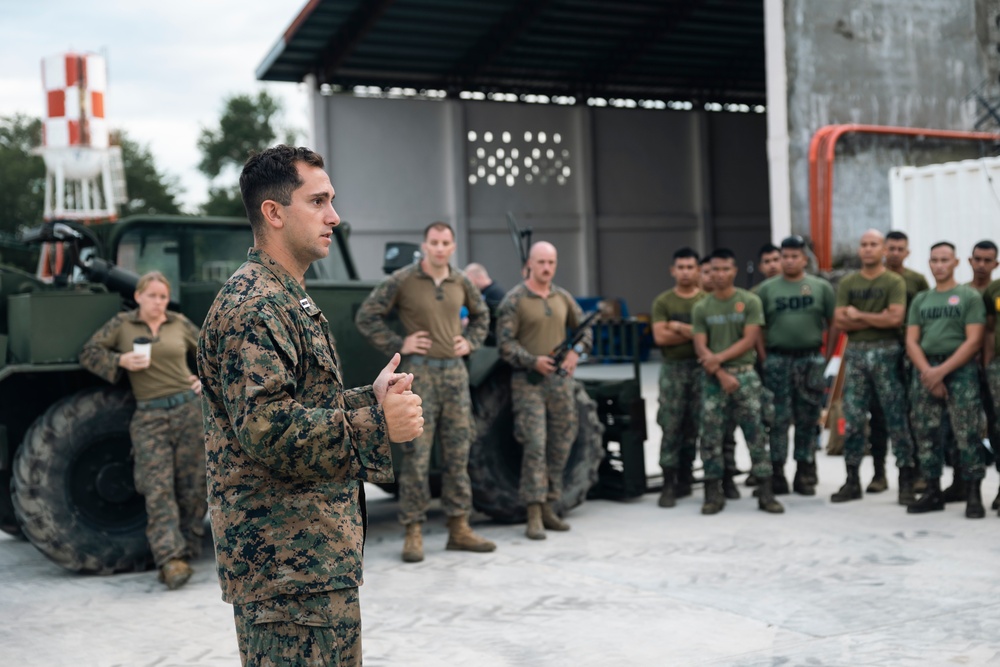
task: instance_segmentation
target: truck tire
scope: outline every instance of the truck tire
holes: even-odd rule
[[[522,448],[513,435],[513,417],[510,388],[510,367],[502,363],[489,378],[473,391],[473,408],[476,430],[476,436],[471,448],[469,468],[475,508],[498,521],[509,523],[526,521],[526,508],[518,497],[521,470]],[[589,489],[596,483],[600,464],[604,453],[602,441],[603,427],[599,420],[595,401],[589,397],[581,383],[576,382],[576,402],[579,418],[579,430],[564,472],[564,485],[563,496],[555,505],[556,511],[561,513],[579,505],[585,500]]]
[[[12,497],[17,518],[27,539],[53,561],[70,570],[83,573],[104,574],[148,569],[152,561],[145,532],[146,518],[144,499],[134,488],[129,422],[136,406],[130,391],[108,387],[94,387],[64,398],[52,405],[29,428],[14,460]]]

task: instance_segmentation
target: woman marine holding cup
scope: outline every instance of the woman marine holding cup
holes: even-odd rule
[[[200,382],[188,366],[188,355],[196,352],[199,329],[184,316],[167,310],[170,297],[170,284],[161,272],[149,272],[139,279],[134,296],[138,309],[117,314],[90,338],[80,354],[81,366],[111,383],[119,382],[123,369],[127,374],[136,402],[136,410],[130,424],[136,490],[144,495],[148,520],[146,532],[161,580],[170,590],[183,586],[193,573],[188,561],[200,556],[207,502]]]

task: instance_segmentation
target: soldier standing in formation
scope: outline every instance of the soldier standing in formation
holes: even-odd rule
[[[899,334],[906,308],[906,286],[902,278],[884,267],[885,237],[876,230],[869,230],[862,235],[859,246],[862,269],[845,277],[838,287],[835,315],[835,327],[848,333],[849,343],[844,357],[845,379],[843,398],[845,425],[844,455],[847,472],[847,482],[831,497],[832,502],[843,502],[862,498],[859,469],[864,452],[864,427],[869,408],[875,399],[882,408],[899,470],[899,504],[909,505],[914,499],[914,453],[908,425],[904,384],[900,376],[902,356]]]
[[[399,480],[400,520],[406,529],[402,558],[405,563],[423,561],[422,527],[430,501],[429,467],[434,438],[438,434],[445,466],[441,499],[447,518],[449,534],[446,549],[491,553],[496,545],[474,533],[467,522],[472,506],[471,482],[468,471],[469,454],[473,436],[473,422],[468,373],[463,358],[483,343],[489,328],[489,312],[478,289],[463,273],[451,267],[450,260],[456,248],[453,228],[444,223],[436,222],[425,228],[421,261],[398,270],[374,289],[355,315],[357,327],[373,346],[387,354],[401,353],[404,366],[414,377],[413,391],[423,398],[424,430],[421,436],[404,447],[404,458]],[[407,336],[400,336],[387,325],[386,318],[395,309]],[[469,320],[464,336],[461,329],[460,312],[463,305],[469,310]]]
[[[788,429],[795,424],[794,456],[797,466],[793,484],[795,492],[804,495],[814,495],[816,482],[815,447],[825,388],[824,372],[826,360],[821,352],[824,333],[830,328],[828,338],[831,349],[836,335],[832,329],[835,301],[833,289],[827,280],[804,273],[808,260],[805,252],[805,242],[801,237],[791,236],[781,242],[781,275],[769,279],[758,287],[757,294],[762,301],[766,325],[763,370],[763,383],[774,395],[775,420],[770,432],[770,452],[773,469],[772,486],[775,494],[786,494],[789,490],[784,471],[788,448]]]
[[[972,255],[968,260],[973,272],[973,280],[967,284],[981,294],[983,294],[992,281],[992,274],[998,266],[998,248],[994,242],[987,240],[979,241],[973,248]]]
[[[985,320],[985,308],[981,297],[974,289],[956,282],[954,272],[959,263],[953,244],[942,242],[931,247],[930,268],[936,282],[936,289],[922,292],[916,296],[909,310],[906,346],[915,371],[910,394],[913,433],[918,444],[922,470],[927,484],[926,492],[906,509],[908,513],[921,513],[945,509],[945,500],[940,484],[944,455],[942,442],[936,436],[946,409],[957,436],[961,466],[956,460],[955,475],[964,474],[967,490],[966,518],[981,518],[985,516],[980,489],[985,468],[980,453],[980,416],[982,409],[979,378],[975,358],[980,350]]]
[[[84,346],[79,359],[82,367],[114,384],[126,370],[136,402],[136,410],[129,425],[134,463],[134,478],[136,491],[144,495],[147,518],[146,533],[162,583],[172,590],[182,586],[194,572],[188,563],[201,555],[206,509],[205,456],[200,404],[201,383],[189,368],[187,358],[196,351],[198,329],[186,316],[166,310],[170,299],[170,284],[161,272],[150,272],[138,279],[135,291],[136,310],[118,314],[97,331]],[[145,339],[151,343],[150,355],[133,350],[135,339]]]
[[[523,448],[523,455],[519,496],[527,509],[526,537],[538,540],[546,538],[546,530],[565,531],[571,527],[559,517],[554,506],[562,497],[564,470],[577,434],[578,422],[573,375],[580,355],[589,351],[592,343],[592,332],[588,330],[581,341],[567,354],[559,368],[548,354],[566,339],[567,328],[578,327],[583,318],[582,310],[569,292],[553,283],[557,265],[557,250],[552,244],[542,241],[534,244],[529,251],[526,279],[507,293],[498,310],[497,338],[501,357],[513,367],[511,383],[515,437]]]
[[[998,317],[1000,310],[1000,280],[993,280],[983,294],[987,314],[986,327],[982,350],[982,357],[989,390],[989,398],[994,418],[990,423],[990,440],[995,453],[1000,449],[1000,426],[995,419],[1000,413],[1000,335],[996,332]],[[998,511],[1000,516],[1000,489],[992,504],[992,508]],[[997,456],[997,468],[1000,472],[1000,456]]]
[[[759,298],[748,291],[734,287],[737,271],[734,254],[729,249],[717,249],[711,255],[714,292],[695,306],[692,314],[695,351],[706,374],[702,398],[701,450],[704,469],[705,495],[702,514],[716,514],[725,507],[722,483],[724,468],[722,448],[726,416],[731,413],[742,430],[749,448],[754,472],[760,481],[758,492],[758,507],[773,514],[785,511],[773,496],[770,460],[762,418],[763,402],[769,400],[754,367],[756,353],[754,348],[763,320],[762,306]]]
[[[311,263],[327,256],[339,218],[332,205],[334,193],[321,156],[308,149],[280,145],[250,156],[240,176],[241,193],[255,240],[247,260],[223,286],[208,314],[199,339],[198,362],[204,388],[204,415],[210,507],[218,570],[224,600],[233,604],[241,660],[244,665],[361,664],[361,620],[358,593],[362,580],[362,554],[366,525],[363,481],[392,481],[390,443],[410,440],[421,433],[420,398],[409,391],[413,377],[395,372],[399,359],[396,355],[370,386],[346,390],[328,321],[304,289],[304,274]]]
[[[677,499],[691,494],[692,467],[697,454],[697,443],[701,404],[700,390],[703,374],[694,350],[691,313],[695,305],[707,295],[699,287],[698,255],[692,248],[684,247],[674,252],[670,272],[675,281],[675,287],[658,295],[652,305],[652,325],[654,342],[661,348],[663,362],[659,374],[659,407],[657,419],[663,433],[660,450],[660,465],[663,472],[663,488],[658,502],[660,507],[674,507]],[[685,481],[684,489],[678,489],[680,479]]]

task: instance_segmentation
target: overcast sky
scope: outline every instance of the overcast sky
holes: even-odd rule
[[[196,168],[199,158],[196,142],[201,128],[216,126],[225,96],[238,93],[253,93],[264,87],[284,102],[284,124],[300,129],[300,142],[306,138],[306,96],[295,83],[257,83],[254,72],[308,0],[92,0],[71,2],[67,0],[0,0],[0,115],[6,116],[18,112],[40,117],[45,113],[41,66],[42,58],[68,52],[97,52],[106,56],[109,80],[105,111],[110,127],[125,129],[130,137],[150,146],[159,168],[178,177],[185,192],[180,196],[185,208],[191,209],[205,200],[208,183]]]

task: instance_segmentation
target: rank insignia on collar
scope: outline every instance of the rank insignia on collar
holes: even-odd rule
[[[320,312],[318,308],[309,298],[303,298],[299,300],[300,305],[308,316],[313,316]]]

